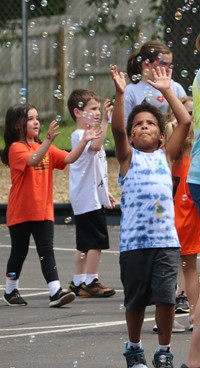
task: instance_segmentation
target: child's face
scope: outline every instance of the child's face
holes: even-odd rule
[[[27,140],[29,141],[33,141],[35,137],[38,137],[40,128],[40,125],[39,118],[37,110],[33,108],[28,111],[27,129]]]
[[[91,125],[98,124],[100,120],[101,115],[100,110],[100,102],[97,101],[93,99],[90,99],[87,104],[81,112],[81,118],[83,122],[87,125],[87,124]]]
[[[146,152],[152,152],[159,147],[161,142],[162,142],[163,136],[160,132],[160,129],[158,125],[158,122],[154,115],[149,112],[139,112],[134,118],[133,123],[132,125],[130,141],[136,149]]]

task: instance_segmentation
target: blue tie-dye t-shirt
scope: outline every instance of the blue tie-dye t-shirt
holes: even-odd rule
[[[133,149],[132,159],[129,169],[124,178],[119,177],[119,182],[122,187],[121,208],[122,213],[120,227],[120,252],[139,249],[152,248],[180,247],[177,234],[174,224],[174,209],[172,193],[172,179],[170,170],[167,161],[165,153],[162,149],[157,150],[151,153],[147,153]]]

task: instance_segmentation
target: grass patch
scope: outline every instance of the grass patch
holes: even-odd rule
[[[69,150],[71,149],[71,134],[76,128],[76,126],[72,119],[67,119],[65,120],[64,120],[59,123],[60,127],[60,131],[61,133],[60,135],[56,137],[55,141],[53,143],[57,148]],[[104,148],[107,150],[113,150],[114,148],[114,141],[111,129],[111,124],[108,124],[108,127],[106,137],[104,141]],[[41,127],[40,136],[41,140],[44,140],[48,131],[49,123],[50,122],[45,122],[47,123],[41,123]],[[4,128],[0,126],[0,149],[4,149],[4,138],[3,140]]]

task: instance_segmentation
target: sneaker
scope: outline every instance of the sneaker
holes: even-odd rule
[[[50,299],[49,307],[60,307],[71,302],[75,299],[75,295],[74,292],[64,292],[61,287],[57,292],[57,293],[53,295]]]
[[[4,293],[4,295],[3,299],[6,303],[7,304],[10,306],[26,306],[28,304],[21,296],[18,290],[16,289],[15,289],[9,294]]]
[[[144,350],[140,348],[128,348],[128,343],[126,343],[125,352],[123,355],[125,356],[127,363],[127,368],[148,368],[147,365],[144,353]]]
[[[171,352],[169,351],[169,347],[167,351],[163,350],[161,350],[157,352],[154,354],[154,358],[152,362],[153,366],[156,368],[173,368],[173,356]]]
[[[79,296],[84,297],[89,297],[100,298],[113,296],[116,293],[114,289],[109,288],[101,284],[98,279],[94,279],[89,285],[87,285],[84,283],[83,282],[80,288],[79,295]]]
[[[173,333],[185,332],[185,326],[179,323],[175,320],[174,320],[172,332]],[[157,325],[156,324],[153,328],[153,331],[157,333],[158,331]]]
[[[187,297],[182,293],[180,294],[176,297],[175,313],[177,314],[182,313],[189,313],[190,309],[189,308],[189,303]]]
[[[78,286],[75,285],[73,281],[71,281],[70,285],[69,283],[69,287],[67,291],[68,292],[72,292],[77,296],[79,296],[79,292],[82,284],[81,284]]]

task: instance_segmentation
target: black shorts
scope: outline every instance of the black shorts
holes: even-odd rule
[[[79,215],[75,215],[76,233],[76,245],[78,250],[82,252],[86,252],[91,249],[109,249],[109,239],[107,226],[106,219],[105,211],[103,208],[101,209],[89,212]]]
[[[121,278],[124,289],[124,304],[127,309],[133,309],[157,303],[164,303],[175,304],[175,294],[177,282],[178,266],[180,258],[180,248],[152,248],[150,249],[135,250],[122,252],[120,256]]]

